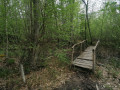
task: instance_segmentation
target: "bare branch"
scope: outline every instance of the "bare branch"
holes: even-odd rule
[[[86,2],[83,0],[82,0],[85,5],[86,6],[87,6]]]

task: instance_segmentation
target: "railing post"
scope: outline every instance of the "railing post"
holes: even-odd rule
[[[82,42],[80,45],[80,55],[82,52]]]
[[[95,54],[95,49],[91,50],[93,51],[93,57],[92,55],[93,61],[93,72],[95,72],[95,57],[96,59]]]
[[[26,82],[25,78],[24,69],[22,64],[20,64],[21,74],[24,84]]]
[[[84,39],[83,41],[73,45],[72,48],[72,57],[71,58],[73,62],[74,56],[74,52],[75,46],[81,44],[81,45],[80,50],[81,48],[80,53],[82,53],[83,49],[82,51],[83,45],[82,44],[86,42],[85,41]]]
[[[74,58],[74,46],[72,49],[72,62]]]

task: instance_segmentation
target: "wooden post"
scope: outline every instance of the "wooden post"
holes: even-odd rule
[[[25,79],[24,69],[22,64],[20,64],[21,74],[24,84],[26,82]]]
[[[85,48],[84,43],[83,41],[83,52]]]
[[[95,72],[95,50],[93,48],[93,57],[92,55],[93,61],[93,72]]]
[[[85,40],[85,50],[87,46],[87,40]]]
[[[72,55],[72,62],[74,58],[74,48],[73,46]]]
[[[95,71],[95,67],[96,57],[96,49],[100,41],[98,40],[94,48],[93,49],[93,57],[92,55],[93,59],[93,73]]]
[[[81,46],[80,49],[81,47],[80,53],[81,55],[82,51],[82,44],[81,42]]]

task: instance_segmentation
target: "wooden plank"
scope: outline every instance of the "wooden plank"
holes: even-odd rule
[[[79,59],[75,59],[77,60],[73,61],[72,65],[73,63],[73,65],[85,68],[92,69],[93,65],[93,63],[94,62],[85,60]]]
[[[85,53],[77,57],[83,59],[87,59],[92,60],[92,53],[86,54]]]
[[[93,63],[94,62],[90,61],[79,59],[75,59],[77,60],[73,61],[73,65],[75,63],[82,63],[87,65],[88,64],[92,65]]]
[[[86,48],[85,51],[92,51],[92,49],[96,46],[90,46]]]
[[[93,59],[92,56],[93,51],[92,53],[92,51],[94,47],[95,46],[91,46],[89,47],[84,51],[86,52],[84,52],[79,56],[78,57],[78,58],[91,60]]]
[[[85,66],[89,66],[92,67],[94,65],[87,63],[88,64],[84,63],[73,63],[73,65],[77,64]]]
[[[93,61],[90,59],[85,59],[77,57],[77,59],[87,60],[88,61]]]
[[[88,69],[92,69],[92,66],[80,64],[78,63],[74,63],[76,64],[72,64],[79,67],[87,68]]]

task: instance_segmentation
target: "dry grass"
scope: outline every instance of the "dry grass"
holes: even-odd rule
[[[6,82],[2,85],[2,84],[4,83],[0,82],[0,86],[6,86],[2,88],[5,88],[6,87],[6,88],[14,90],[40,90],[38,89],[43,90],[52,90],[52,89],[60,86],[66,82],[64,81],[66,81],[75,73],[72,71],[70,71],[67,65],[63,65],[63,63],[58,60],[56,59],[58,58],[53,57],[48,60],[47,61],[48,64],[46,65],[48,66],[43,69],[38,71],[32,71],[30,74],[26,75],[26,84],[23,83],[21,76],[14,76],[14,79],[13,77],[9,78],[6,80],[3,81]]]
[[[61,68],[60,63],[57,59],[53,58],[47,62],[49,63],[48,67],[40,71],[33,72],[25,77],[27,77],[27,83],[28,87],[32,88],[30,89],[35,89],[39,90],[37,89],[48,90],[52,90],[50,89],[55,88],[65,83],[65,81],[69,79],[72,75],[73,73],[69,71],[68,67],[62,67]]]

